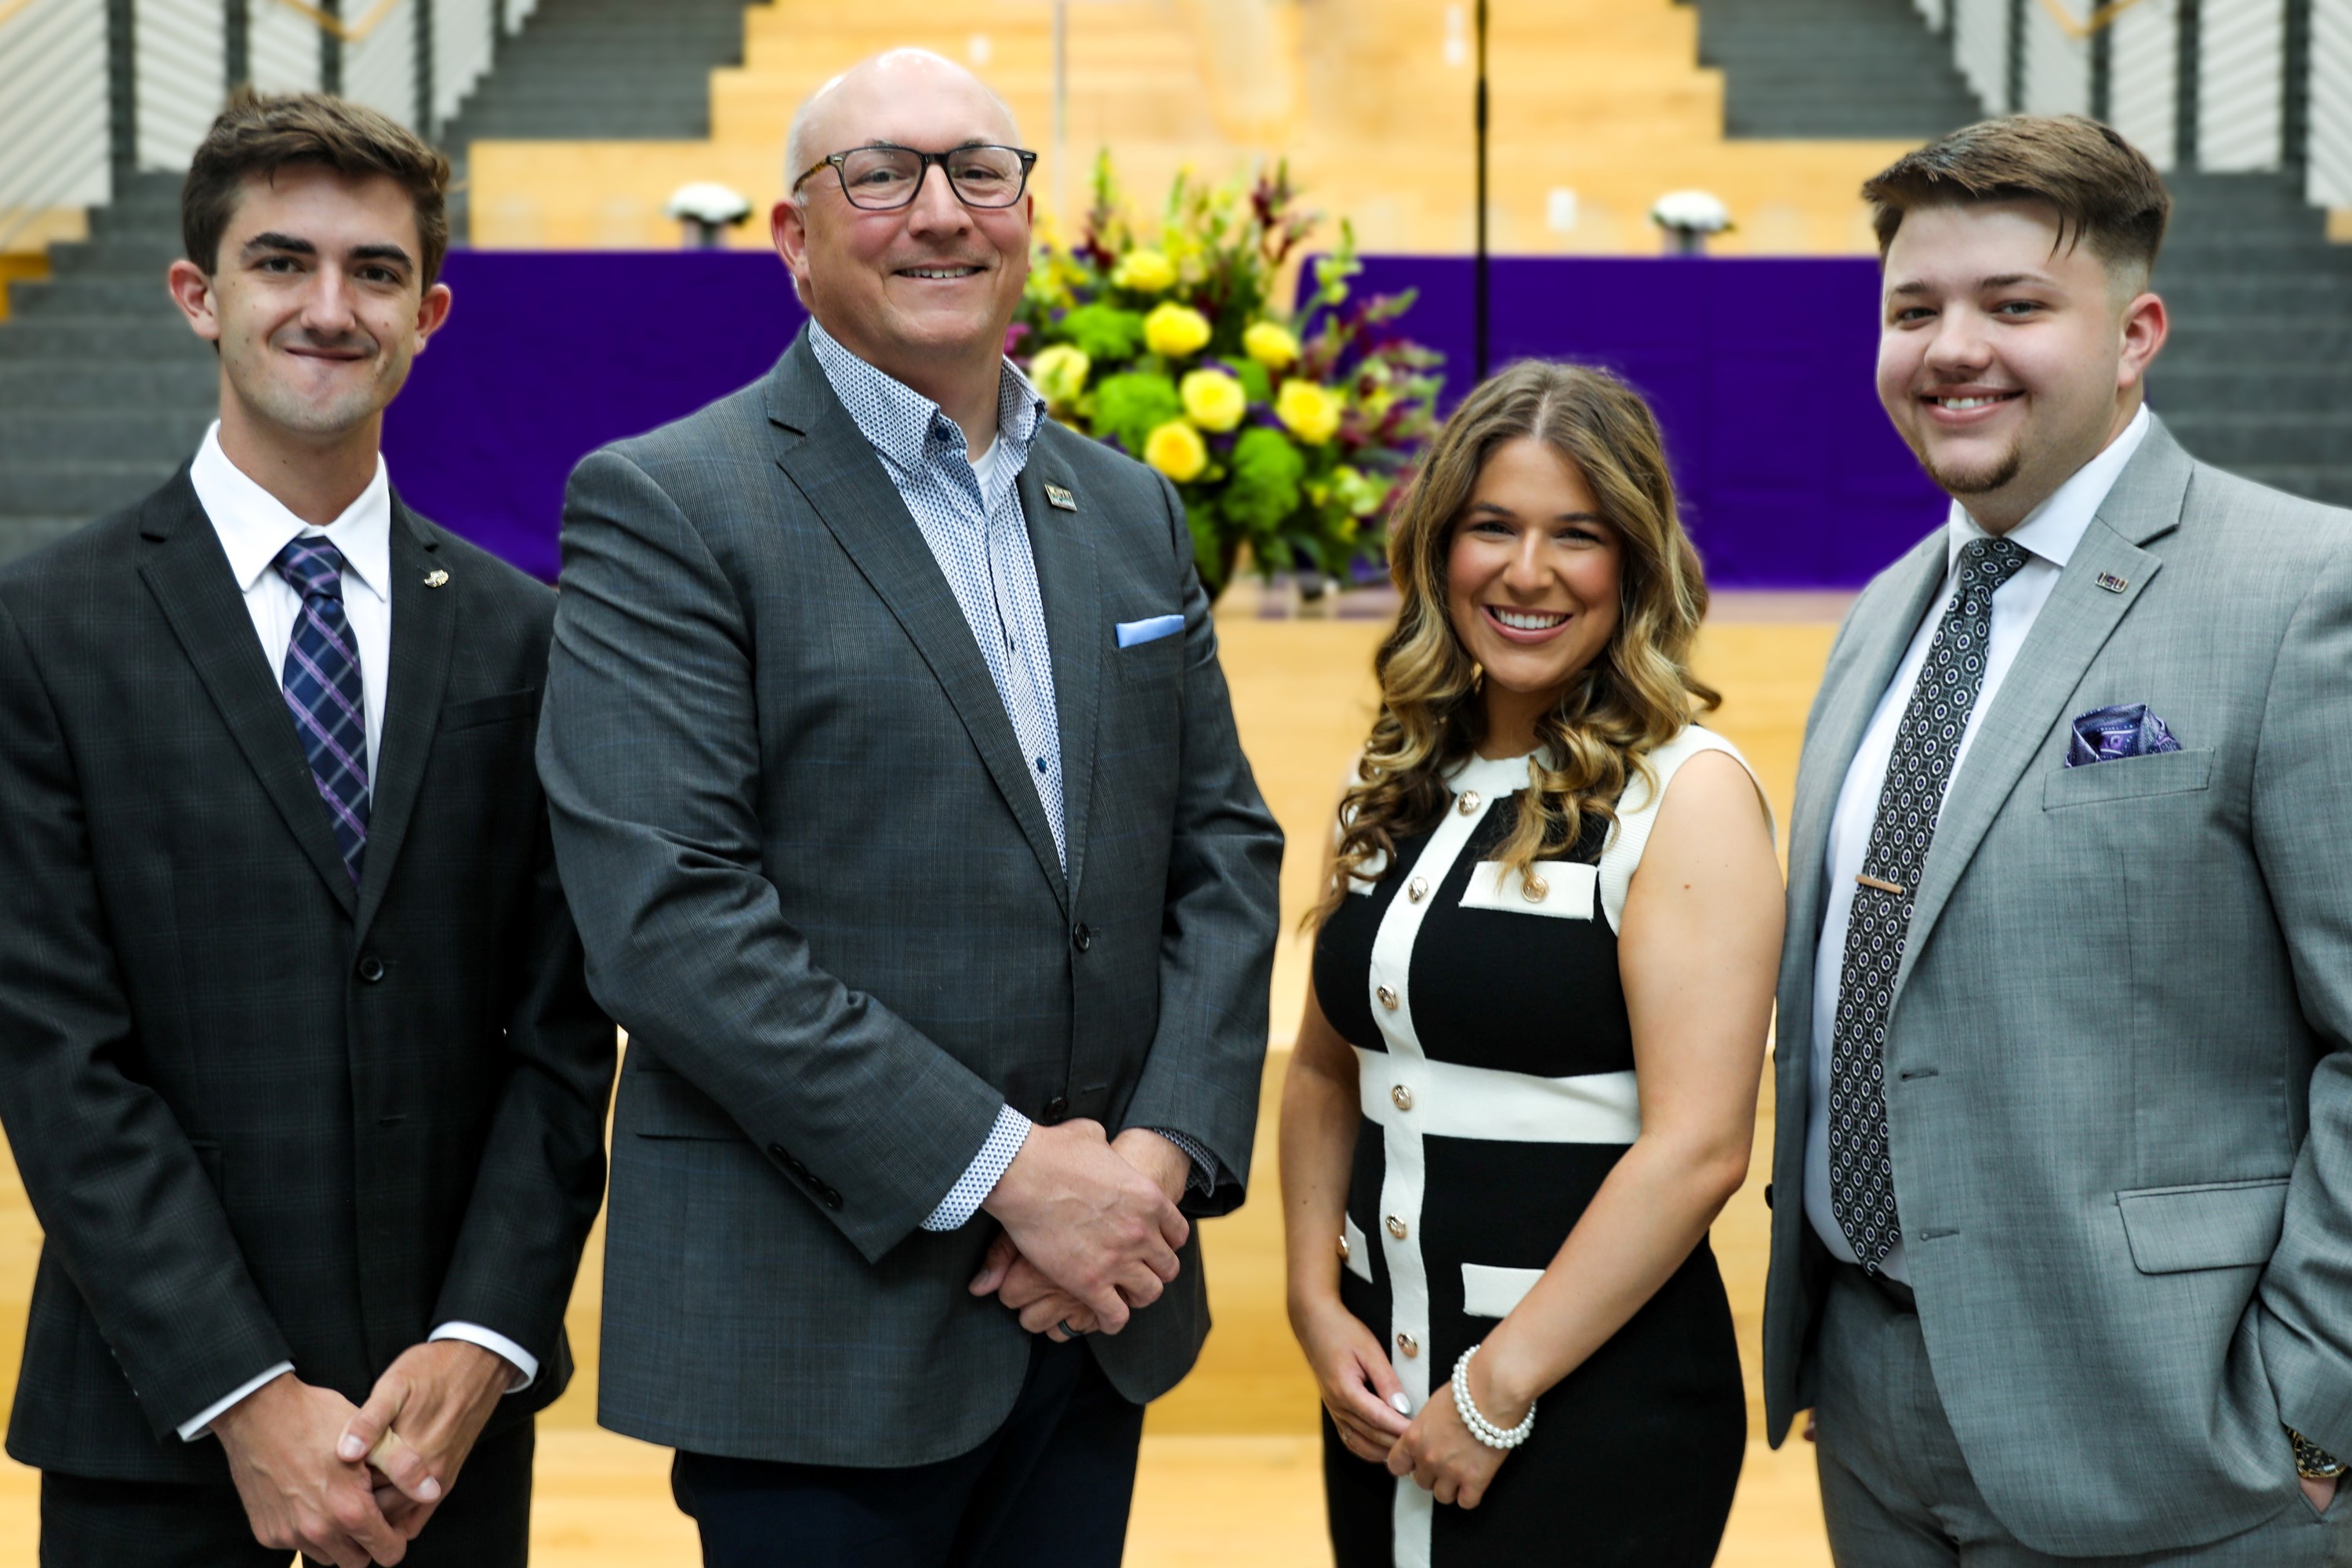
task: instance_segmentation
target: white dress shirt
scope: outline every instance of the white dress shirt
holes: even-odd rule
[[[363,686],[368,772],[371,783],[378,773],[391,647],[390,553],[391,500],[387,471],[381,456],[369,486],[332,523],[322,529],[306,523],[229,459],[219,445],[217,420],[208,431],[191,466],[191,481],[227,558],[274,678],[280,678],[300,610],[300,595],[271,565],[287,543],[298,536],[327,538],[344,557],[343,595],[347,619],[358,648]],[[479,1325],[451,1321],[434,1330],[431,1340],[464,1340],[499,1355],[520,1370],[509,1393],[527,1387],[536,1379],[538,1361],[509,1339]],[[203,1437],[220,1415],[294,1366],[289,1361],[263,1370],[178,1428],[184,1442]]]
[[[1990,537],[1955,500],[1946,526],[1948,573],[1942,592],[1936,597],[1880,701],[1840,789],[1826,845],[1827,899],[1816,957],[1803,1201],[1808,1218],[1834,1259],[1859,1262],[1834,1215],[1830,1191],[1829,1119],[1832,1040],[1852,906],[1900,721],[1956,585],[1962,549],[1971,541]],[[2147,434],[2151,417],[2144,405],[2119,435],[2006,536],[2028,553],[2027,562],[1994,595],[1983,685],[1954,758],[1951,788],[1959,787],[1969,751],[2010,668],[2101,503]],[[1882,1266],[1888,1277],[1909,1283],[1906,1245],[1897,1241]]]

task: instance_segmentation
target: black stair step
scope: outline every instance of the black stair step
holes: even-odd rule
[[[2341,318],[2352,312],[2352,268],[2336,275],[2315,275],[2296,279],[2292,289],[2284,289],[2275,280],[2257,275],[2189,274],[2171,277],[2162,285],[2161,293],[2175,313],[2181,315],[2271,315],[2282,318]]]
[[[0,514],[0,565],[16,559],[78,531],[92,520],[83,516],[56,516]]]
[[[131,504],[160,487],[195,449],[192,441],[187,451],[168,461],[142,460],[109,462],[29,460],[0,463],[0,515],[79,516],[91,519]]]
[[[13,317],[0,326],[0,361],[59,361],[86,363],[92,359],[214,362],[214,352],[208,342],[197,338],[184,320],[151,317],[125,321],[117,317],[51,316],[37,318]]]
[[[2221,409],[2271,407],[2334,413],[2352,417],[2352,363],[2332,359],[2309,358],[2264,363],[2244,361],[2177,362],[2168,346],[2150,372],[2151,395],[2160,401],[2178,399],[2184,407]]]
[[[143,275],[127,274],[77,274],[32,282],[20,281],[10,284],[11,315],[29,320],[81,315],[142,317],[160,320],[179,320],[161,272]]]
[[[53,277],[59,279],[75,277],[137,275],[162,278],[172,263],[184,253],[175,230],[170,237],[145,234],[116,237],[101,241],[67,242],[51,246],[48,253]]]
[[[2236,466],[2232,470],[2242,477],[2286,492],[2337,507],[2352,508],[2352,464],[2291,465],[2264,463]]]
[[[210,355],[178,362],[100,361],[82,363],[0,359],[0,416],[30,409],[110,409],[142,405],[172,409],[216,408],[219,369]]]
[[[2235,470],[2248,466],[2322,467],[2344,461],[2352,452],[2352,422],[2342,413],[2265,410],[2259,412],[2190,411],[2176,407],[2166,412],[2166,423],[2187,450],[2209,462]]]
[[[26,463],[172,464],[194,453],[214,416],[212,411],[151,406],[108,409],[13,410],[0,425],[0,468]]]

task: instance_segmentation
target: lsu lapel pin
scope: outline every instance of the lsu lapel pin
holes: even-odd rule
[[[2100,573],[2095,579],[2096,586],[2110,593],[2120,595],[2126,592],[2129,586],[2127,580],[2112,573]]]
[[[424,585],[429,588],[438,588],[449,583],[449,574],[446,570],[436,569],[425,575],[423,580]]]
[[[1077,509],[1076,499],[1070,490],[1059,485],[1048,483],[1043,486],[1045,498],[1049,505],[1057,510],[1075,512]]]

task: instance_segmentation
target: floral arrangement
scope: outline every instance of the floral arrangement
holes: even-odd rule
[[[1075,245],[1041,244],[1009,347],[1059,418],[1143,460],[1173,480],[1185,506],[1203,584],[1213,595],[1226,585],[1244,546],[1264,574],[1295,563],[1337,577],[1381,548],[1380,519],[1432,428],[1438,355],[1397,335],[1390,325],[1412,304],[1411,293],[1349,303],[1349,280],[1360,270],[1347,225],[1336,253],[1312,261],[1295,309],[1276,301],[1286,268],[1319,219],[1301,208],[1284,165],[1250,182],[1213,188],[1180,174],[1154,238],[1147,241],[1124,212],[1107,157],[1097,163],[1091,207]]]

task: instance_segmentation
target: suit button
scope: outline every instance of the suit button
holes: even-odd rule
[[[1409,1359],[1417,1357],[1420,1348],[1417,1342],[1409,1334],[1399,1332],[1396,1337],[1396,1344],[1403,1355]]]
[[[1049,1100],[1043,1109],[1043,1121],[1049,1125],[1059,1123],[1067,1114],[1069,1107],[1066,1098],[1057,1095]]]
[[[1385,1219],[1386,1227],[1391,1237],[1401,1241],[1408,1237],[1410,1231],[1407,1222],[1399,1215],[1391,1215]]]
[[[361,955],[357,964],[357,976],[364,983],[372,984],[381,982],[386,973],[386,966],[378,955],[370,952]]]
[[[828,1186],[824,1189],[822,1196],[824,1204],[829,1209],[837,1211],[842,1208],[844,1201],[841,1193]]]
[[[782,1145],[772,1143],[766,1151],[771,1159],[790,1169],[793,1163],[793,1159]]]
[[[1392,1102],[1399,1111],[1410,1111],[1413,1103],[1413,1096],[1409,1087],[1399,1083],[1391,1088],[1391,1096]]]
[[[1774,1207],[1774,1188],[1773,1184],[1768,1183],[1764,1191],[1764,1202],[1769,1211]]]
[[[1397,994],[1392,988],[1383,985],[1377,988],[1376,994],[1379,1001],[1384,1009],[1394,1010],[1399,1007],[1399,998]]]
[[[1465,816],[1475,816],[1481,805],[1481,797],[1475,790],[1462,794],[1458,800],[1457,808],[1460,814]]]
[[[1411,902],[1417,903],[1424,899],[1428,891],[1428,885],[1425,878],[1415,877],[1407,884],[1407,893]]]
[[[807,1167],[796,1158],[787,1156],[784,1163],[788,1171],[797,1176],[806,1178],[809,1174]]]
[[[1073,944],[1078,952],[1085,952],[1090,949],[1092,937],[1089,928],[1085,923],[1078,923],[1073,930]]]

